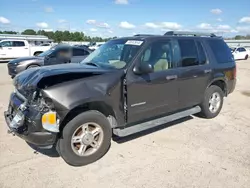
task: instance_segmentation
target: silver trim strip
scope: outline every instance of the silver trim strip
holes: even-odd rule
[[[146,103],[147,102],[142,102],[140,103],[136,103],[131,105],[131,107],[140,106],[141,105],[145,105]]]

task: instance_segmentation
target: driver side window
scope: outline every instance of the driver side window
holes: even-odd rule
[[[11,41],[5,41],[1,42],[0,46],[3,47],[12,47],[13,46],[13,42]]]
[[[143,53],[141,57],[141,63],[146,63],[150,64],[153,68],[154,72],[162,71],[173,68],[173,64],[172,59],[173,61],[172,49],[170,40],[166,40],[168,41],[159,41],[151,43],[146,49]]]

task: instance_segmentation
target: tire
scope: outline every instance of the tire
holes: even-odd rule
[[[31,65],[26,68],[27,69],[34,68],[41,67],[38,65]]]
[[[203,101],[200,106],[201,107],[201,111],[198,115],[204,118],[209,119],[216,117],[220,112],[222,108],[223,104],[223,100],[224,94],[221,88],[215,85],[211,85],[205,92],[204,98]],[[216,99],[218,100],[218,99],[220,100],[219,104],[215,102],[213,104],[212,102],[210,103],[209,101],[216,101],[211,99],[214,95],[215,96],[220,97]]]
[[[246,61],[248,59],[248,55],[246,55],[245,58]]]
[[[58,139],[57,148],[58,152],[65,162],[73,166],[83,166],[92,163],[96,161],[106,154],[109,149],[111,143],[112,131],[110,124],[108,120],[104,115],[97,111],[88,111],[78,115],[74,118],[66,125],[62,131],[62,136]],[[100,131],[99,135],[93,136],[92,138],[87,134],[91,132],[90,129],[92,125],[99,125],[98,130]],[[88,144],[84,143],[92,139],[93,138],[102,141],[98,145],[96,150],[91,145],[85,146]],[[75,141],[80,141],[72,144],[73,136],[77,137],[81,137],[82,135],[86,135],[79,139],[75,139]],[[87,150],[81,154],[80,149],[86,147],[85,149],[82,149],[82,151]],[[84,129],[79,127],[86,127],[86,125],[89,127],[88,130],[84,128]],[[77,133],[80,136],[76,136]],[[85,134],[84,132],[85,129]]]

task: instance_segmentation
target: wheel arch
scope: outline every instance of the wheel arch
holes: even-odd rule
[[[87,102],[83,103],[85,104],[81,104],[77,106],[76,106],[70,110],[69,111],[63,119],[60,125],[60,132],[61,132],[68,122],[78,115],[84,112],[92,110],[97,111],[101,113],[109,119],[111,126],[111,128],[113,128],[117,126],[116,115],[114,110],[111,105],[108,104],[104,101],[91,101]]]
[[[38,67],[42,66],[37,63],[30,63],[32,64],[27,65],[25,69],[25,70],[29,68],[31,66],[38,66]]]
[[[44,52],[42,51],[36,51],[32,54],[35,56],[37,55],[35,54],[39,54]]]
[[[211,86],[211,85],[215,85],[221,88],[224,94],[224,96],[227,96],[227,92],[228,94],[227,90],[227,86],[226,82],[224,78],[214,78],[209,84],[207,88]]]

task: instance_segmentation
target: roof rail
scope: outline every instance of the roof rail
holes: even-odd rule
[[[197,32],[193,32],[177,31],[169,31],[164,34],[166,37],[166,35],[179,36],[185,36],[183,35],[190,36],[204,36],[211,37],[215,37],[217,36],[213,33],[205,33],[199,32],[201,33]]]
[[[137,35],[133,35],[136,36],[156,36],[152,34],[135,34]]]

